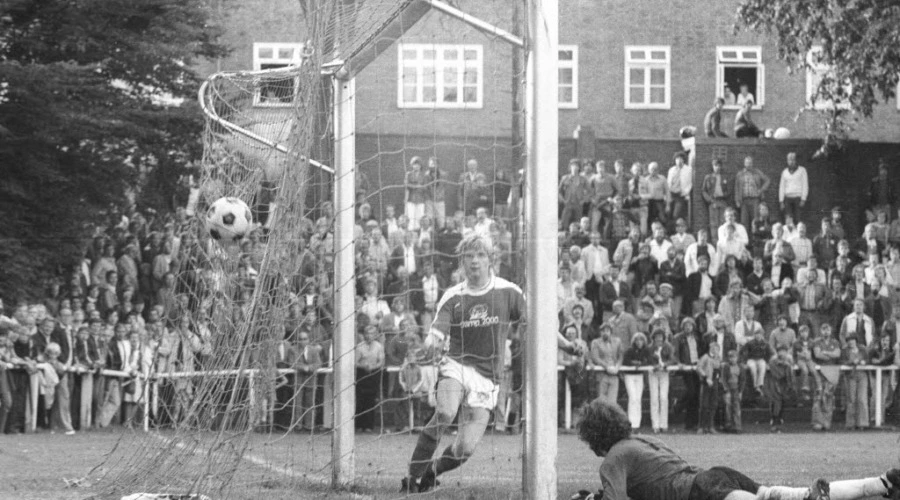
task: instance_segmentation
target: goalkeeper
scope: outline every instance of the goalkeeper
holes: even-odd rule
[[[705,470],[690,465],[662,442],[649,436],[633,436],[629,420],[620,407],[597,399],[585,406],[578,428],[579,438],[586,442],[596,455],[605,458],[599,468],[603,489],[598,493],[580,492],[571,499],[639,500],[848,500],[879,496],[900,499],[900,469],[892,469],[879,477],[831,482],[819,478],[809,487],[763,486],[736,470],[725,467],[715,467]]]
[[[438,475],[457,468],[469,458],[485,432],[491,412],[497,403],[500,375],[503,369],[505,341],[524,322],[525,298],[519,287],[493,274],[491,266],[493,259],[493,247],[490,240],[483,235],[473,234],[462,240],[457,247],[465,277],[463,282],[448,289],[438,302],[434,321],[425,340],[425,347],[444,353],[439,358],[435,413],[420,435],[411,459],[408,476],[402,479],[401,493],[425,492],[436,486]],[[432,459],[443,433],[458,414],[458,434],[455,440],[437,459]],[[557,333],[559,347],[571,352],[577,352],[578,348]]]

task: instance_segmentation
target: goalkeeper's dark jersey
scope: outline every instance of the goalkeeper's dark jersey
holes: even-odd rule
[[[601,464],[600,473],[604,491],[603,499],[620,500],[688,500],[696,476],[701,470],[690,465],[659,440],[643,436],[633,436],[622,440],[613,445]]]
[[[477,290],[470,290],[465,281],[447,290],[438,303],[436,315],[431,328],[447,337],[445,355],[465,365],[474,367],[477,372],[495,382],[499,382],[503,367],[506,340],[512,328],[525,316],[525,300],[521,289],[513,283],[498,277],[492,276],[487,287]]]

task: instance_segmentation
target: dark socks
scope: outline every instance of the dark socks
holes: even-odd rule
[[[441,457],[435,461],[434,469],[437,476],[443,473],[454,469],[460,466],[466,460],[455,457],[452,451],[452,446],[448,446],[444,451]]]
[[[423,432],[419,437],[410,462],[409,469],[409,475],[418,479],[423,476],[427,467],[430,463],[438,445],[438,440],[431,436],[427,433]]]

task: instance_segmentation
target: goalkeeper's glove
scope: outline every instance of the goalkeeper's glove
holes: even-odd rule
[[[602,500],[603,496],[603,490],[601,489],[594,493],[587,490],[580,490],[572,495],[569,500]]]

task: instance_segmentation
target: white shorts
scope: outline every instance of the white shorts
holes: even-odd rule
[[[439,377],[452,379],[457,381],[463,386],[463,404],[473,408],[483,408],[490,411],[496,407],[499,394],[499,385],[479,373],[472,367],[464,365],[448,357],[444,357],[439,366]]]

